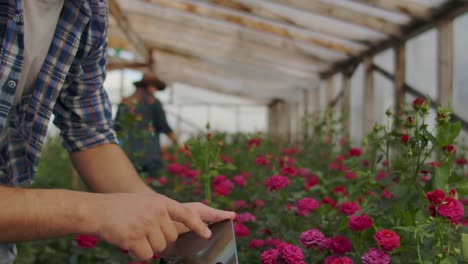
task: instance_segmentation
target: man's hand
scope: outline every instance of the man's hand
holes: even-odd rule
[[[123,249],[129,250],[136,257],[141,260],[146,260],[151,258],[155,252],[162,252],[166,247],[168,243],[174,242],[177,238],[180,231],[186,230],[177,230],[184,226],[203,237],[208,238],[211,236],[211,232],[204,222],[215,222],[235,218],[235,213],[213,209],[200,203],[183,204],[164,196],[157,194],[107,194],[98,200],[96,210],[90,224],[93,228],[90,233],[95,234],[106,241]],[[180,223],[178,228],[176,223]]]
[[[233,220],[235,218],[236,214],[233,212],[220,210],[212,208],[202,203],[195,202],[193,203],[184,203],[183,205],[187,207],[194,212],[200,216],[201,220],[207,223],[214,223],[229,219]],[[179,235],[191,231],[188,227],[183,224],[179,222],[176,222],[176,228]]]

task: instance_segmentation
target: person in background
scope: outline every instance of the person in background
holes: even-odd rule
[[[119,106],[115,120],[115,129],[117,132],[124,131],[123,136],[124,137],[123,148],[126,151],[132,162],[140,173],[146,173],[149,177],[154,178],[159,175],[159,172],[163,167],[159,134],[166,134],[171,140],[174,145],[178,146],[178,140],[176,135],[168,124],[164,109],[160,101],[155,96],[155,92],[166,90],[166,84],[155,75],[151,73],[144,73],[143,77],[141,80],[134,83],[136,90],[131,96],[124,98]],[[127,128],[124,127],[125,119],[130,114],[137,118],[136,122]]]
[[[127,250],[140,260],[150,259],[155,253],[164,250],[167,244],[176,240],[179,234],[191,230],[206,238],[212,235],[206,223],[235,218],[235,213],[218,210],[199,203],[181,203],[155,192],[142,181],[127,157],[118,145],[113,127],[111,104],[103,86],[106,73],[107,31],[109,11],[106,0],[0,0],[0,264],[12,264],[16,254],[15,242],[53,238],[74,234],[85,234],[94,235],[115,246]],[[94,193],[59,189],[28,189],[36,174],[49,123],[53,115],[56,126],[61,130],[64,146],[70,153],[71,160],[78,173]]]

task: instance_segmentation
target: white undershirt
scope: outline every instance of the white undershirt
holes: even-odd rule
[[[49,48],[53,38],[64,2],[64,0],[23,0],[24,39],[24,59],[20,78],[18,82],[17,89],[15,96],[14,106],[20,101],[22,96],[28,95],[32,94],[36,80],[47,55]]]

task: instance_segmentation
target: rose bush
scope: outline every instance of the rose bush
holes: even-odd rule
[[[305,121],[303,142],[292,146],[259,134],[247,135],[230,135],[208,131],[211,136],[201,135],[193,138],[183,148],[170,150],[165,155],[167,170],[156,178],[151,175],[141,175],[156,191],[183,201],[202,201],[215,207],[235,210],[238,214],[235,224],[240,263],[355,263],[376,264],[399,263],[468,263],[468,236],[466,210],[468,190],[466,149],[455,141],[462,126],[450,121],[450,111],[438,109],[435,129],[429,128],[427,121],[429,105],[424,99],[419,98],[412,103],[392,126],[375,125],[374,132],[364,138],[361,146],[352,146],[342,138],[338,119],[328,112],[321,118],[316,116]],[[115,250],[98,241],[94,249],[79,248],[75,246],[71,255],[81,260],[95,258],[100,254],[107,254],[107,258],[128,257],[119,250]]]

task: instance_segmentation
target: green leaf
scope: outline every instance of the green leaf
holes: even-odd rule
[[[433,185],[434,189],[438,189],[445,190],[446,187],[448,183],[448,180],[450,172],[450,168],[449,164],[445,163],[443,166],[436,168],[435,172]]]
[[[468,195],[468,181],[464,181],[459,184],[458,184],[456,188],[458,192],[459,193],[463,195]]]
[[[417,229],[416,227],[412,226],[399,226],[394,228],[397,229],[405,231],[412,233],[414,233]]]
[[[462,126],[460,122],[455,122],[457,123],[447,123],[439,126],[438,128],[437,141],[439,146],[442,147],[453,143],[454,141],[458,136],[461,131]]]
[[[437,140],[429,131],[425,130],[423,130],[423,133],[426,138],[434,145],[438,145],[438,141]]]
[[[444,258],[440,263],[441,264],[458,264],[458,263],[457,259],[452,256],[448,256]]]
[[[461,234],[462,245],[462,249],[464,260],[468,262],[468,234],[464,233]]]

